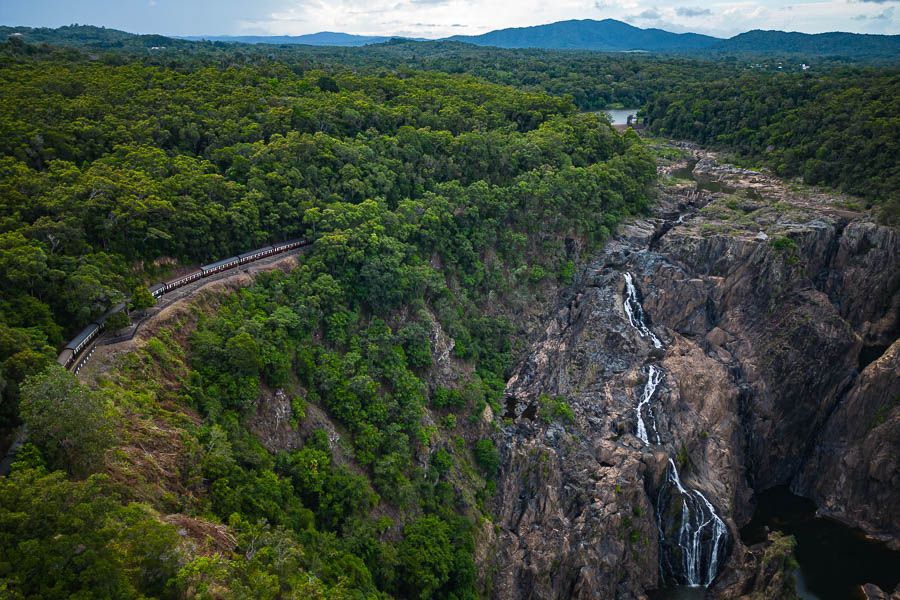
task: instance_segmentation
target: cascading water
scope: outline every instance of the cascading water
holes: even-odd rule
[[[727,527],[712,504],[699,490],[686,488],[681,481],[675,462],[669,457],[665,483],[661,488],[657,499],[656,514],[660,537],[660,560],[663,579],[674,584],[693,586],[709,586],[718,574],[719,567],[727,553],[731,538]],[[654,414],[650,403],[663,378],[663,370],[652,364],[646,366],[647,380],[636,408],[637,424],[636,436],[646,445],[651,445],[650,435],[651,430],[657,446],[661,443]],[[664,347],[661,341],[650,329],[630,272],[624,272],[625,288],[624,309],[631,325],[657,349]],[[648,420],[643,419],[646,406]]]
[[[653,413],[652,407],[648,406],[662,379],[663,371],[654,365],[650,364],[647,368],[647,381],[644,387],[641,398],[636,407],[637,425],[636,436],[646,445],[650,444],[650,431],[654,436],[655,444],[659,444],[661,440],[658,431],[655,416]],[[647,407],[648,419],[650,427],[648,432],[648,428],[643,417],[643,411],[645,406]]]
[[[655,348],[662,348],[662,342],[650,329],[646,323],[645,315],[636,290],[631,273],[625,271],[624,275],[626,286],[626,292],[624,302],[624,309],[631,325],[639,332],[642,337],[648,337]]]
[[[665,484],[660,491],[656,508],[658,525],[660,533],[661,563],[664,578],[679,584],[693,586],[709,586],[715,578],[730,541],[730,535],[727,527],[707,498],[698,490],[686,488],[681,481],[674,461],[670,457]]]

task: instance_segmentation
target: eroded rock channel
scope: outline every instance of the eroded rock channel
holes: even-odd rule
[[[746,547],[738,533],[752,518],[756,494],[779,485],[815,501],[820,513],[856,527],[900,550],[900,345],[900,249],[897,230],[876,224],[870,215],[847,209],[845,199],[809,190],[794,190],[771,176],[717,164],[712,156],[694,147],[688,160],[660,168],[667,181],[652,217],[626,225],[560,300],[559,308],[507,383],[507,418],[500,437],[504,464],[495,501],[499,527],[494,588],[497,598],[646,598],[649,591],[676,585],[700,586],[709,598],[732,598],[757,593],[773,598],[785,580],[766,556],[770,541]],[[547,417],[546,406],[559,396],[571,407],[572,418]]]

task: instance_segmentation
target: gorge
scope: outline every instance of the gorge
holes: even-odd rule
[[[776,485],[815,501],[819,515],[852,525],[889,544],[887,565],[899,567],[900,445],[898,310],[900,306],[900,257],[896,230],[876,224],[832,194],[790,186],[766,174],[718,164],[713,154],[689,146],[684,160],[659,167],[666,184],[652,217],[626,225],[560,298],[559,307],[506,384],[510,419],[502,431],[503,466],[498,487],[499,565],[495,591],[499,597],[594,597],[639,598],[660,585],[708,586],[707,597],[782,596],[781,586],[794,575],[773,573],[773,537],[746,544],[737,532],[752,518],[758,494]],[[541,395],[566,397],[575,418],[544,423],[534,417]]]

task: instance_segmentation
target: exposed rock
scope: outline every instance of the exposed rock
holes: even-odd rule
[[[773,531],[765,543],[759,544],[747,549],[738,563],[738,567],[723,575],[711,591],[713,596],[723,598],[737,598],[741,600],[793,600],[798,598],[793,573],[797,566],[794,558],[795,540],[791,537]]]
[[[693,171],[703,185],[690,190],[680,183],[664,191],[653,218],[633,222],[590,264],[508,380],[506,416],[515,420],[501,434],[502,467],[496,499],[497,522],[500,527],[494,593],[499,598],[639,598],[662,583],[659,561],[660,543],[654,508],[661,497],[669,459],[678,461],[682,482],[708,499],[729,529],[730,559],[711,590],[713,597],[765,597],[790,587],[783,570],[765,559],[765,549],[746,550],[736,532],[752,515],[754,491],[789,483],[797,493],[812,495],[828,513],[896,543],[900,538],[900,420],[897,329],[900,310],[900,262],[896,230],[873,224],[865,214],[849,213],[822,193],[793,193],[768,174],[721,166],[705,155]],[[648,445],[637,437],[637,405],[651,364],[665,373],[647,405],[654,433]],[[623,305],[624,272],[628,271],[639,292],[652,336],[633,327]],[[554,416],[546,398],[560,396],[574,415],[571,421]],[[681,505],[662,501],[663,531],[679,518]],[[736,189],[744,193],[740,202],[727,202]]]
[[[284,390],[280,389],[273,391],[264,389],[257,400],[254,413],[247,418],[247,427],[260,441],[268,451],[274,453],[285,451],[296,450],[302,446],[303,439],[295,421],[290,398]]]
[[[900,520],[900,425],[900,341],[896,341],[881,358],[866,367],[830,418],[820,435],[807,464],[794,484],[795,489],[816,501],[821,513],[861,527],[871,534],[884,540],[895,549],[900,549],[897,527]]]
[[[900,600],[900,586],[892,593],[886,592],[874,584],[865,584],[862,588],[862,592],[866,600]]]

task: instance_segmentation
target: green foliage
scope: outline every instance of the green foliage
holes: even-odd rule
[[[429,333],[423,325],[419,323],[411,323],[399,330],[397,334],[398,340],[404,349],[407,361],[410,366],[416,368],[430,367],[432,363]]]
[[[769,243],[774,249],[780,252],[788,254],[796,252],[798,248],[797,242],[790,238],[785,236],[781,236],[770,239]]]
[[[566,285],[570,285],[573,281],[575,273],[575,263],[571,260],[567,260],[560,269],[558,275],[559,279],[562,283]]]
[[[466,403],[466,398],[458,390],[439,387],[433,391],[431,398],[432,405],[436,408],[446,408],[461,409],[465,407]]]
[[[111,314],[105,321],[104,325],[107,330],[114,332],[129,326],[131,321],[127,313],[120,311]]]
[[[134,288],[131,295],[130,304],[132,310],[140,311],[152,307],[156,305],[156,300],[145,285],[139,285]]]
[[[579,114],[571,99],[496,85],[468,76],[393,69],[317,69],[256,55],[220,62],[191,54],[165,64],[110,55],[99,62],[70,54],[16,47],[3,50],[0,116],[7,126],[0,142],[0,359],[8,421],[15,421],[19,382],[45,367],[63,338],[130,293],[134,310],[151,305],[146,283],[165,278],[173,258],[179,268],[299,235],[312,240],[294,271],[258,274],[254,285],[219,298],[214,315],[199,314],[183,355],[175,336],[149,339],[129,385],[142,390],[90,392],[56,369],[22,386],[22,414],[49,464],[83,475],[95,467],[109,439],[108,398],[139,412],[134,422],[167,423],[172,405],[187,404],[201,419],[181,429],[184,463],[170,474],[181,497],[162,501],[225,523],[238,539],[234,554],[194,558],[152,581],[137,581],[125,596],[158,595],[159,580],[168,579],[167,593],[191,597],[476,597],[473,531],[483,498],[464,487],[476,480],[464,444],[446,445],[445,432],[424,420],[428,400],[447,430],[480,418],[487,404],[499,405],[520,331],[508,314],[511,301],[530,284],[571,281],[576,266],[563,253],[567,237],[591,251],[604,241],[623,218],[645,210],[656,171],[653,157],[635,137],[619,136],[597,115]],[[294,423],[274,423],[283,427],[301,424],[306,443],[277,456],[265,449],[247,425],[270,417],[272,406],[258,403],[278,388],[290,397]],[[439,349],[472,371],[452,387],[430,390],[425,378]],[[499,454],[490,440],[476,442],[474,458],[489,479],[499,470]],[[552,418],[571,420],[571,409],[559,399],[547,409]],[[324,409],[338,430],[308,432]],[[614,62],[603,60],[619,80],[628,77]],[[112,509],[129,507],[102,490]],[[396,526],[372,514],[399,514]],[[158,371],[166,382],[146,382]]]
[[[61,367],[53,365],[40,374],[30,377],[22,386],[21,409],[22,418],[28,427],[31,439],[41,450],[50,465],[55,468],[68,470],[74,475],[84,475],[95,470],[101,466],[103,454],[114,440],[113,428],[114,421],[108,401],[100,394],[90,390],[76,380],[74,376]]]
[[[404,528],[404,536],[398,548],[398,556],[402,577],[402,587],[405,597],[425,599],[434,597],[440,588],[446,584],[449,579],[453,552],[450,539],[450,530],[448,524],[436,516],[426,516],[413,521]]]
[[[540,414],[545,423],[550,423],[555,420],[570,423],[574,421],[574,413],[564,398],[560,396],[552,397],[546,394],[541,394],[538,400],[540,409]]]
[[[450,471],[453,466],[453,458],[450,453],[443,449],[437,449],[432,455],[431,460],[431,464],[436,473],[440,476],[446,475]]]
[[[40,469],[14,470],[10,476],[0,479],[0,562],[3,566],[4,595],[9,598],[119,598],[163,595],[168,581],[175,575],[179,565],[178,536],[173,527],[160,523],[146,506],[137,503],[122,505],[104,476],[94,475],[83,481],[68,481],[62,472],[49,473]]]
[[[677,453],[675,461],[679,470],[684,470],[688,466],[690,458],[688,450],[686,446],[682,445],[679,449]]]
[[[474,453],[477,464],[481,467],[488,476],[492,477],[496,476],[500,463],[500,458],[499,453],[492,439],[480,439],[475,444],[474,449]]]
[[[786,262],[793,265],[800,263],[800,258],[798,254],[799,248],[796,242],[791,238],[784,236],[781,236],[770,239],[770,246],[780,253],[786,256]]]
[[[191,264],[234,254],[279,239],[303,235],[316,238],[315,255],[303,284],[310,300],[272,316],[290,336],[309,333],[324,320],[327,339],[345,345],[348,328],[366,311],[382,314],[427,297],[439,309],[441,322],[457,340],[456,355],[467,359],[495,353],[472,325],[473,301],[497,286],[502,265],[483,262],[490,251],[509,264],[522,264],[528,239],[542,234],[578,236],[597,244],[620,219],[646,206],[646,184],[655,177],[652,158],[633,140],[619,137],[595,115],[577,114],[571,101],[434,72],[374,75],[311,70],[300,74],[277,62],[218,70],[199,62],[188,69],[84,60],[73,54],[19,54],[1,69],[0,115],[6,126],[0,145],[0,217],[5,223],[0,242],[1,322],[16,340],[0,353],[7,385],[6,399],[13,401],[25,371],[47,350],[130,293],[136,310],[151,304],[144,283],[160,276],[157,260],[168,256]],[[246,405],[253,386],[238,376],[253,377],[258,367],[273,381],[285,382],[291,367],[282,355],[255,348],[243,337],[229,348],[236,377],[221,383],[220,405]],[[429,325],[418,319],[398,327],[397,340],[413,370],[430,367]],[[534,282],[559,269],[559,257],[539,253],[527,259]],[[221,339],[214,352],[220,360],[229,339]],[[456,284],[467,301],[454,307]],[[442,261],[441,271],[429,267],[432,256]],[[246,331],[259,344],[261,332]],[[502,378],[495,364],[487,369]]]

